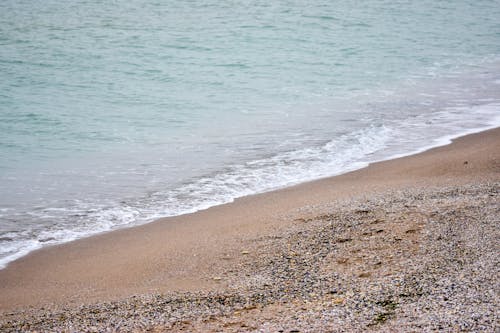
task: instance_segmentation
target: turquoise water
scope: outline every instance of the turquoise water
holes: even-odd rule
[[[366,1],[362,3],[339,1],[276,1],[256,2],[234,1],[70,1],[4,1],[0,2],[0,262],[1,266],[41,246],[63,242],[115,228],[145,223],[159,217],[195,211],[251,194],[345,172],[376,161],[446,143],[450,137],[500,125],[500,1]]]

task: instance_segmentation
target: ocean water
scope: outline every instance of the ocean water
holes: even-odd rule
[[[160,217],[192,212],[248,195],[361,168],[371,162],[409,154],[449,142],[452,137],[500,125],[500,1],[314,1],[179,1],[5,0],[0,3],[0,267],[40,247],[68,241],[117,228],[146,223]]]

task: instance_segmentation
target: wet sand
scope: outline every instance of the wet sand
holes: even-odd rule
[[[453,144],[433,149],[420,154],[373,164],[361,170],[276,191],[242,198],[233,203],[178,217],[162,219],[148,225],[116,231],[37,251],[12,263],[0,273],[0,330],[101,331],[105,328],[116,330],[257,331],[326,331],[460,329],[495,331],[498,327],[498,234],[500,163],[500,128],[456,139]]]

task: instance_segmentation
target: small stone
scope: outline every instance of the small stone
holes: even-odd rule
[[[339,297],[334,298],[332,299],[332,303],[339,305],[339,304],[343,304],[345,300],[346,299]]]
[[[336,241],[339,243],[343,243],[352,241],[352,238],[341,238]]]

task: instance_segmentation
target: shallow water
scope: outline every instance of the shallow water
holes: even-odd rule
[[[103,3],[95,1],[6,1],[0,2],[0,262],[1,266],[43,245],[58,243],[119,227],[148,222],[156,218],[195,211],[251,194],[352,170],[372,162],[446,143],[450,137],[500,125],[500,1],[456,1],[447,4],[434,1],[407,2],[367,1],[360,4],[336,1],[315,2],[314,6],[299,1],[247,2],[117,1]]]

